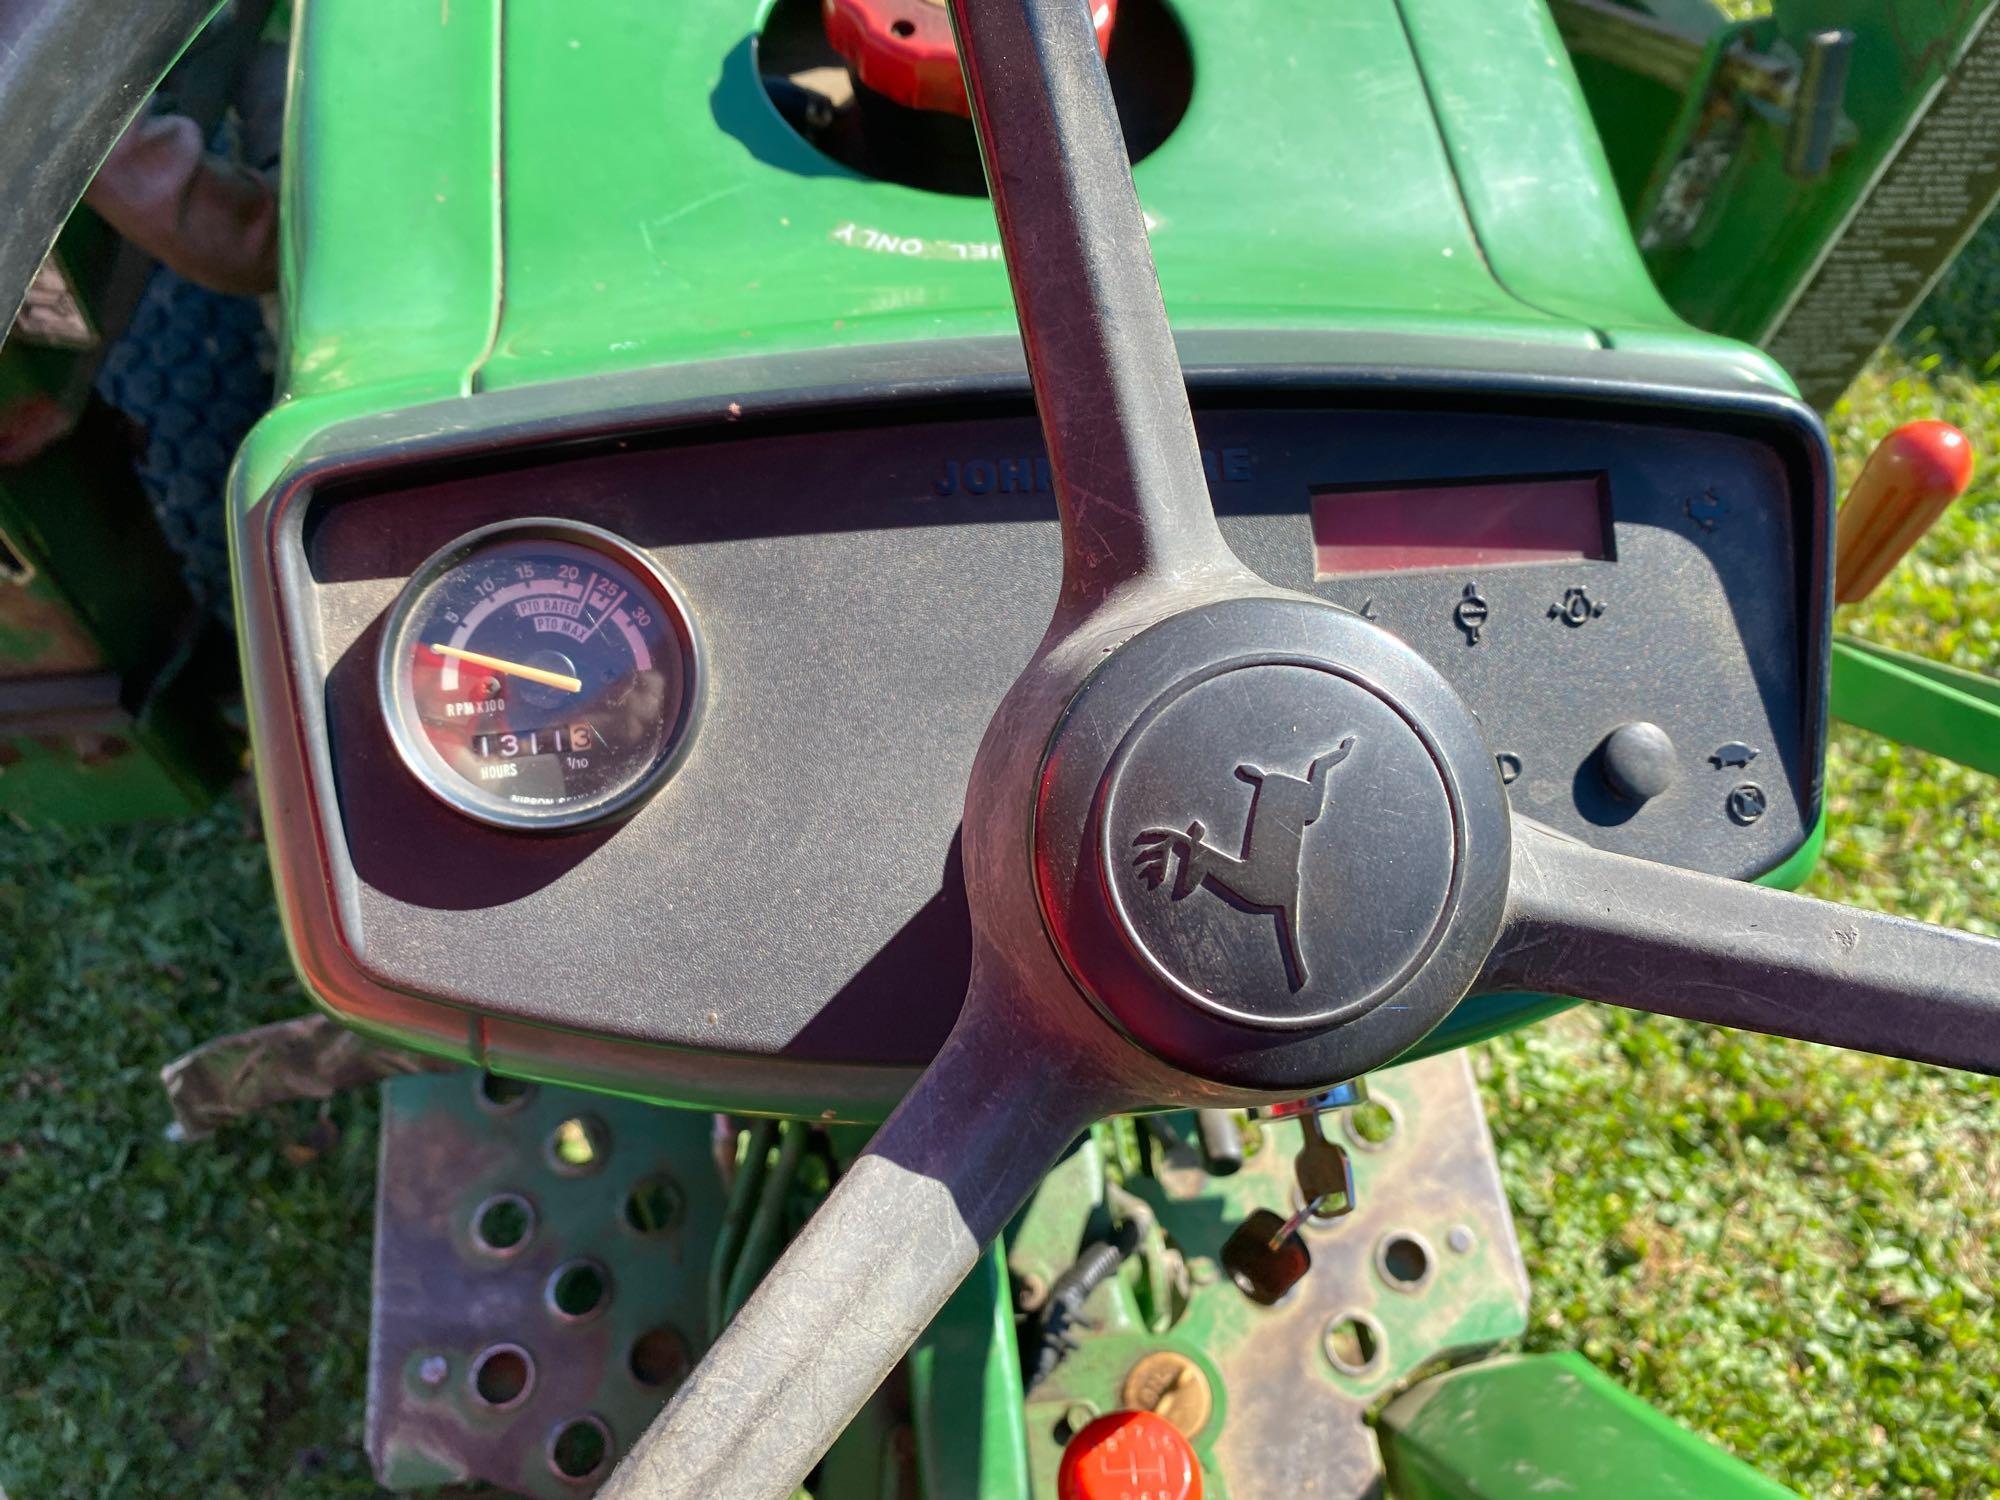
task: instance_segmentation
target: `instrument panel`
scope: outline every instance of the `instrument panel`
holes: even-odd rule
[[[627,813],[658,788],[688,746],[701,699],[700,653],[684,600],[648,555],[600,528],[537,518],[499,523],[458,538],[417,569],[383,630],[378,675],[384,725],[407,770],[443,803],[469,817],[501,827],[550,830],[582,827]]]
[[[724,1103],[776,1087],[840,1112],[887,1092],[934,1051],[955,1018],[970,952],[955,846],[964,779],[987,718],[1047,625],[1060,569],[1055,509],[1033,412],[1018,402],[664,431],[297,486],[274,536],[290,684],[302,707],[303,791],[334,874],[325,916],[287,911],[308,977],[334,1006],[410,1039],[409,1016],[456,1015],[463,1048],[517,1070],[619,1085],[664,1069],[668,1097]],[[1518,812],[1599,847],[1733,877],[1762,874],[1799,849],[1816,821],[1825,671],[1825,474],[1804,423],[1546,400],[1308,399],[1204,401],[1196,418],[1222,532],[1251,568],[1395,631],[1440,668],[1476,711]],[[298,944],[303,919],[333,942]]]

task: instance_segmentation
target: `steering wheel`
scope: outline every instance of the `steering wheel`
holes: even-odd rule
[[[961,1019],[939,1055],[601,1492],[608,1499],[776,1500],[788,1496],[933,1316],[1060,1152],[1093,1120],[1116,1111],[1292,1098],[1394,1061],[1472,989],[1550,991],[1648,1011],[1992,1073],[2000,1070],[2000,942],[1596,851],[1513,815],[1475,716],[1440,674],[1398,639],[1361,617],[1269,585],[1235,558],[1216,527],[1182,380],[1104,70],[1081,0],[949,0],[1060,507],[1064,562],[1059,604],[1038,650],[993,714],[967,784],[962,843],[975,958]],[[1201,808],[1255,786],[1242,847],[1210,843]]]
[[[1291,1099],[1393,1062],[1473,990],[1542,992],[2000,1074],[2000,943],[1601,852],[1514,816],[1475,716],[1435,668],[1369,620],[1266,583],[1234,557],[1215,525],[1182,379],[1094,32],[1083,0],[949,0],[1060,506],[1064,561],[1059,601],[1043,641],[992,717],[966,788],[962,852],[975,955],[962,1017],[938,1056],[600,1493],[608,1499],[777,1500],[789,1495],[934,1315],[1061,1151],[1095,1119],[1118,1111]],[[0,118],[38,121],[38,149],[12,154],[0,184],[14,210],[0,240],[0,303],[22,291],[98,158],[215,0],[175,0],[103,39],[94,6],[39,6],[0,24]],[[1243,782],[1254,787],[1248,834],[1235,849],[1211,842],[1203,810],[1240,803]],[[86,58],[119,88],[79,89],[68,66]]]

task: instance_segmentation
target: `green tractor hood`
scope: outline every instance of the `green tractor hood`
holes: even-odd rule
[[[252,495],[315,429],[345,416],[527,384],[726,357],[1010,333],[1014,315],[989,202],[874,181],[831,160],[795,133],[768,98],[757,68],[761,11],[715,0],[665,7],[628,0],[564,7],[461,0],[368,13],[306,0],[296,28],[284,261],[289,321],[277,412],[248,451]],[[1176,130],[1136,168],[1169,310],[1177,329],[1351,330],[1361,359],[1375,333],[1685,355],[1707,361],[1727,380],[1789,391],[1787,378],[1757,351],[1690,330],[1663,303],[1644,271],[1568,58],[1542,0],[1348,0],[1335,7],[1236,1],[1174,7],[1196,67],[1190,103]]]

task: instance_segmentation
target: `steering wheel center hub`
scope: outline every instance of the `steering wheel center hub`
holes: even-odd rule
[[[1252,1027],[1310,1029],[1359,1012],[1406,981],[1436,944],[1457,883],[1459,830],[1449,785],[1423,732],[1367,683],[1320,663],[1271,657],[1230,664],[1178,684],[1144,714],[1107,768],[1099,789],[1098,848],[1109,903],[1133,952],[1188,1002]]]
[[[1036,873],[1045,921],[1072,974],[1097,1006],[1134,1041],[1186,1070],[1236,1085],[1277,1089],[1323,1083],[1387,1062],[1441,1019],[1475,975],[1497,928],[1507,872],[1508,820],[1496,770],[1468,711],[1439,675],[1397,639],[1352,615],[1301,601],[1254,599],[1202,607],[1146,630],[1099,666],[1073,700],[1046,754],[1037,805]]]

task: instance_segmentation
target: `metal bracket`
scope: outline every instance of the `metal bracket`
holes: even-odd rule
[[[1832,713],[1842,721],[1985,772],[2000,775],[2000,681],[1850,637],[1840,637],[1833,646]]]
[[[1259,1306],[1221,1274],[1216,1257],[1232,1226],[1258,1209],[1288,1217],[1297,1204],[1291,1157],[1268,1132],[1239,1172],[1220,1180],[1204,1170],[1192,1114],[1152,1120],[1155,1138],[1171,1142],[1153,1177],[1128,1179],[1127,1188],[1152,1201],[1161,1227],[1189,1262],[1187,1309],[1166,1334],[1155,1334],[1123,1313],[1111,1286],[1086,1305],[1075,1348],[1029,1395],[1026,1411],[1030,1464],[1038,1500],[1053,1496],[1062,1447],[1076,1424],[1130,1403],[1163,1353],[1193,1372],[1174,1384],[1175,1399],[1161,1414],[1200,1422],[1190,1435],[1214,1493],[1287,1495],[1295,1500],[1341,1500],[1380,1493],[1384,1468],[1365,1413],[1434,1361],[1479,1353],[1526,1329],[1528,1285],[1476,1084],[1462,1054],[1453,1053],[1371,1075],[1368,1117],[1349,1110],[1334,1128],[1353,1155],[1359,1205],[1352,1214],[1322,1223],[1309,1220],[1302,1237],[1314,1263],[1310,1272],[1274,1307]]]

